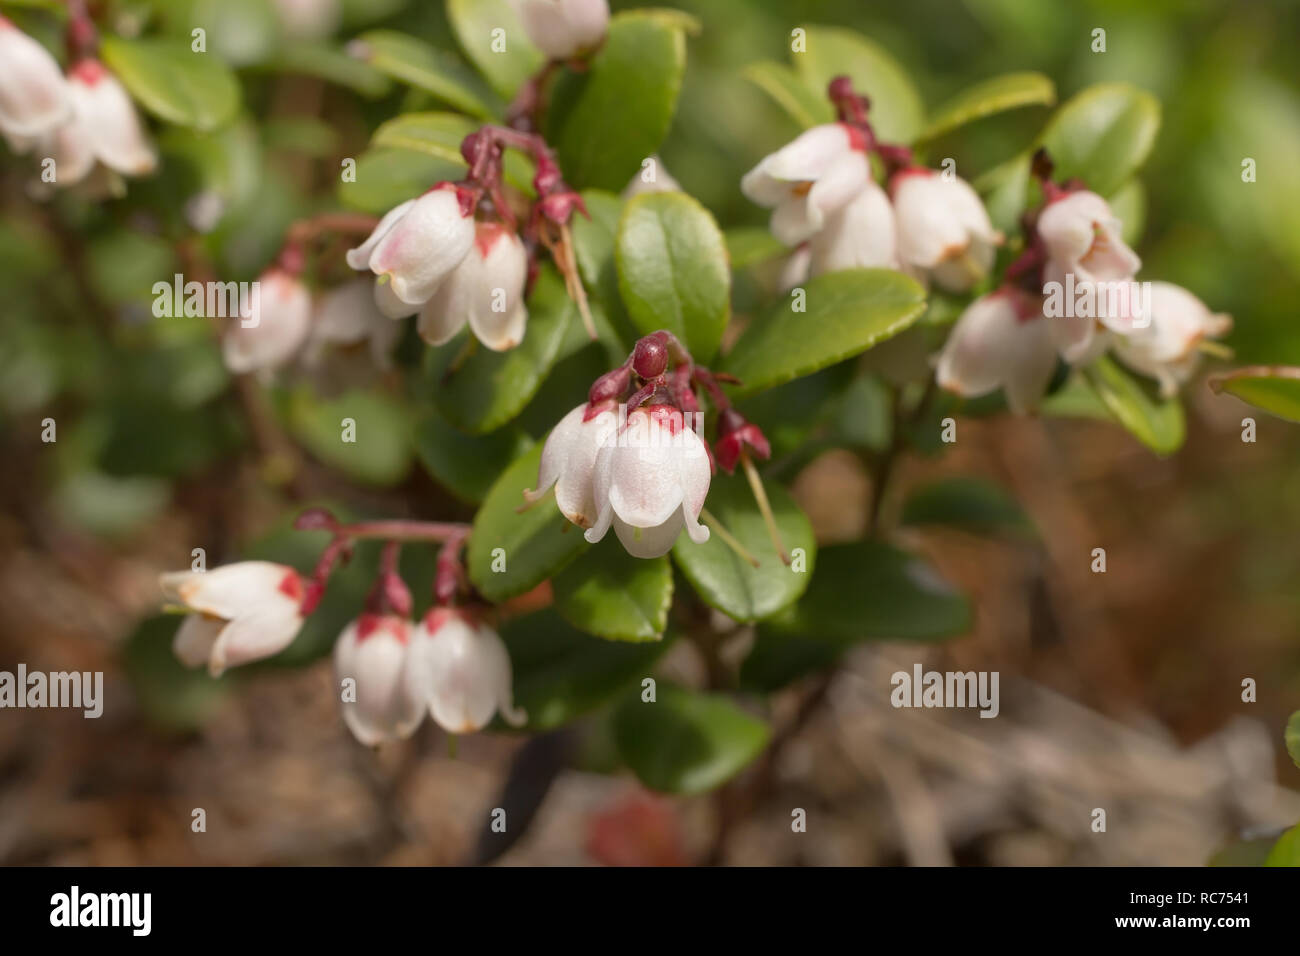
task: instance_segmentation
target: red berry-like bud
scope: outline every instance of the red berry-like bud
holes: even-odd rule
[[[833,78],[828,85],[828,96],[832,102],[838,102],[855,96],[851,79],[846,75],[840,75]]]
[[[669,357],[667,337],[666,333],[660,331],[644,337],[637,342],[633,354],[632,366],[638,376],[644,379],[654,379],[664,374],[667,367]]]
[[[629,385],[631,373],[629,367],[623,366],[602,375],[594,382],[589,391],[589,403],[594,406],[603,402],[616,401],[624,395]]]
[[[732,407],[721,411],[718,420],[718,438],[715,444],[715,455],[717,464],[729,474],[733,472],[747,446],[754,456],[760,459],[768,459],[771,454],[770,444],[759,428],[747,420]]]

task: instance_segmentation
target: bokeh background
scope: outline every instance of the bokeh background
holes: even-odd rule
[[[501,863],[1198,864],[1239,838],[1255,838],[1300,819],[1300,773],[1284,754],[1281,727],[1300,702],[1300,429],[1211,393],[1199,379],[1186,392],[1189,437],[1181,453],[1161,460],[1112,425],[1050,418],[965,420],[947,457],[906,459],[884,508],[887,519],[911,486],[951,473],[997,480],[1019,499],[1039,535],[1009,540],[917,529],[900,532],[975,600],[971,634],[941,646],[873,645],[854,652],[834,679],[802,681],[773,700],[778,745],[754,772],[759,782],[712,797],[661,801],[611,765],[599,719],[531,741],[484,734],[449,745],[427,725],[411,743],[373,756],[354,744],[337,715],[328,659],[297,667],[294,656],[217,683],[179,671],[165,651],[173,620],[156,618],[158,572],[188,565],[192,547],[207,547],[209,562],[311,548],[283,533],[288,510],[249,448],[258,444],[202,320],[153,319],[149,288],[201,257],[228,279],[253,279],[295,217],[336,206],[339,159],[361,154],[376,124],[422,97],[396,88],[368,99],[286,69],[267,2],[112,3],[124,30],[147,23],[184,35],[192,22],[208,23],[211,48],[239,65],[248,118],[214,137],[166,130],[161,171],[115,202],[31,199],[25,162],[0,153],[0,669],[104,670],[108,705],[99,721],[66,711],[0,711],[0,863]],[[977,79],[1024,68],[1049,74],[1061,100],[1094,81],[1126,80],[1157,94],[1164,108],[1159,140],[1145,170],[1144,274],[1180,283],[1237,320],[1229,342],[1241,363],[1300,363],[1300,177],[1299,8],[1290,2],[934,0],[895,3],[680,0],[699,19],[676,123],[660,154],[667,169],[727,227],[766,221],[739,193],[739,176],[796,129],[740,72],[750,61],[786,59],[791,27],[812,23],[850,26],[874,38],[906,65],[931,108]],[[395,440],[378,489],[331,470],[312,434],[338,416],[296,392],[278,409],[306,456],[305,496],[372,514],[466,516]],[[920,661],[930,669],[996,669],[1002,674],[1002,716],[892,710],[887,674]],[[855,456],[831,452],[806,465],[793,484],[823,543],[862,534],[870,486]],[[970,125],[934,145],[970,178],[1019,152],[1050,113],[1029,107]],[[455,50],[440,2],[345,2],[340,38],[372,25],[392,26]],[[664,673],[697,681],[700,665],[685,646],[670,650]],[[483,835],[490,808],[509,808],[511,840]],[[0,5],[32,33],[50,22],[38,12]],[[1108,809],[1108,833],[1090,832],[1092,808]],[[1094,547],[1107,549],[1107,574],[1089,572]],[[1241,419],[1258,419],[1258,441],[1241,442]],[[791,833],[792,809],[808,811],[808,833]],[[1257,160],[1257,183],[1240,181],[1244,157]],[[1091,52],[1091,30],[1106,29],[1107,52]],[[40,441],[45,417],[57,420],[58,442]],[[206,810],[207,833],[191,832],[191,811]],[[1258,682],[1257,702],[1242,702],[1242,679]],[[327,396],[350,371],[316,383]],[[743,654],[743,629],[727,645]]]

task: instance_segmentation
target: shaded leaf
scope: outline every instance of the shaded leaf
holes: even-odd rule
[[[101,43],[101,52],[104,60],[131,94],[150,112],[164,121],[211,131],[232,119],[238,109],[240,96],[238,83],[232,71],[217,57],[192,53],[187,43],[160,39],[127,40],[112,36],[103,36]]]
[[[571,624],[586,632],[609,640],[638,642],[660,640],[666,626],[673,593],[672,571],[668,558],[638,559],[628,554],[618,542],[606,540],[590,549],[558,574],[553,581],[555,608]]]
[[[1300,422],[1300,368],[1279,366],[1250,366],[1209,378],[1209,386],[1217,393],[1228,393],[1252,405],[1288,421]]]

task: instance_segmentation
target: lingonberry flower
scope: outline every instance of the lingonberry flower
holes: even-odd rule
[[[55,160],[55,183],[60,186],[70,186],[85,179],[99,163],[118,174],[140,176],[150,174],[157,166],[157,156],[139,115],[121,82],[96,59],[83,59],[70,70],[67,85],[73,109],[67,122],[41,138],[38,147]]]
[[[978,397],[1002,387],[1009,407],[1019,414],[1036,408],[1050,382],[1057,360],[1057,345],[1048,321],[1042,317],[1040,300],[1020,289],[1005,286],[972,302],[964,311],[952,329],[938,360],[936,378],[940,386],[964,397]]]
[[[1164,396],[1171,396],[1193,373],[1199,357],[1198,344],[1204,339],[1222,336],[1232,329],[1232,318],[1225,314],[1211,312],[1200,299],[1184,288],[1165,282],[1151,282],[1150,287],[1150,324],[1123,336],[1112,336],[1112,346],[1115,354],[1129,367],[1156,380]]]
[[[1001,236],[993,227],[986,211],[974,189],[963,180],[918,167],[909,167],[895,174],[890,183],[897,224],[899,258],[904,269],[913,270],[948,291],[960,293],[968,290],[990,272]]]
[[[358,271],[370,270],[390,283],[393,296],[409,305],[420,307],[431,298],[445,278],[460,264],[474,243],[475,233],[472,209],[465,209],[455,184],[441,182],[416,199],[406,201],[388,212],[364,242],[347,253],[347,264]]]
[[[618,424],[612,401],[595,406],[585,403],[573,409],[553,428],[543,447],[536,490],[523,492],[525,499],[531,503],[541,499],[550,488],[554,485],[557,506],[569,521],[581,528],[591,527],[597,513],[593,476],[596,460],[602,447],[616,431]]]
[[[173,638],[173,651],[185,666],[198,667],[206,663],[211,674],[217,677],[230,667],[273,656],[290,645],[303,623],[302,604],[306,589],[303,580],[292,567],[263,561],[244,561],[208,570],[166,573],[159,578],[165,598],[194,612],[185,619]]]
[[[525,31],[532,43],[552,60],[564,60],[593,49],[603,40],[608,27],[610,12],[607,0],[514,0],[515,7]]]
[[[330,346],[354,346],[366,342],[374,362],[383,369],[391,365],[391,351],[402,331],[402,326],[388,318],[378,307],[372,294],[372,283],[365,279],[354,279],[323,295],[316,304],[310,323],[310,330],[304,354],[304,361],[315,364]]]
[[[14,147],[30,147],[33,138],[49,133],[70,118],[72,109],[71,96],[58,63],[40,43],[20,30],[9,20],[0,16],[0,96],[0,130]]]
[[[1066,274],[1073,274],[1075,283],[1090,282],[1123,282],[1132,279],[1141,265],[1141,260],[1121,238],[1122,224],[1102,197],[1086,190],[1067,193],[1047,204],[1038,217],[1036,228],[1045,248],[1047,262],[1044,268],[1044,281],[1064,282]]]
[[[596,523],[584,533],[592,544],[602,539],[611,526],[630,555],[651,559],[670,551],[684,526],[693,542],[702,543],[709,539],[709,529],[698,522],[712,477],[709,456],[703,441],[686,422],[681,411],[665,404],[637,408],[627,416],[627,422],[599,451],[593,472],[593,491],[597,512]]]
[[[370,746],[410,736],[423,719],[425,704],[423,699],[412,696],[407,678],[410,644],[416,625],[402,616],[366,612],[346,626],[337,641],[334,650],[334,667],[339,686],[347,679],[353,680],[353,695],[344,694],[342,708],[343,721],[361,744]]]
[[[447,732],[457,734],[476,732],[488,724],[497,711],[511,726],[520,726],[527,720],[526,713],[513,705],[511,664],[505,644],[494,630],[464,610],[446,607],[433,607],[415,630],[406,671],[407,693],[427,707],[434,721]]]
[[[225,364],[231,373],[268,372],[289,362],[297,353],[307,336],[311,325],[312,305],[310,292],[298,277],[279,267],[271,267],[257,279],[256,292],[237,320],[228,320],[222,343]]]
[[[527,316],[523,293],[528,270],[527,252],[518,235],[501,223],[477,223],[475,241],[460,263],[442,283],[432,297],[420,310],[418,324],[420,335],[431,345],[445,344],[468,322],[473,334],[490,349],[502,351],[512,348],[523,340]]]
[[[823,228],[828,218],[857,196],[870,179],[870,166],[864,150],[865,140],[860,132],[845,124],[832,122],[809,129],[778,151],[769,155],[742,178],[741,187],[745,196],[757,204],[774,209],[770,222],[771,232],[783,243],[792,246],[807,240]]]
[[[824,228],[811,238],[809,245],[809,269],[812,276],[852,268],[899,268],[894,211],[884,191],[872,180],[868,181],[853,199],[828,217]]]

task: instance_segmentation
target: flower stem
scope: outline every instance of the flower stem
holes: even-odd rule
[[[759,562],[721,523],[713,514],[706,509],[701,509],[701,518],[738,556],[756,568],[760,566]]]
[[[783,564],[790,565],[791,561],[785,549],[782,537],[774,517],[770,504],[760,477],[750,455],[742,451],[741,462],[749,484],[765,523],[775,549]]]
[[[444,542],[467,536],[471,525],[461,523],[416,521],[401,519],[388,519],[339,525],[337,535],[353,539],[380,539],[405,542]]]

